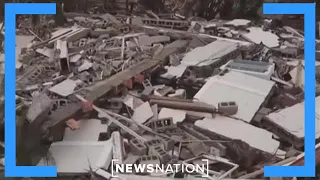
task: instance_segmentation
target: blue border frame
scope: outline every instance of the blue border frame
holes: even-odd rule
[[[57,177],[57,171],[55,166],[16,166],[16,124],[15,126],[16,118],[15,112],[16,106],[15,100],[16,84],[15,82],[16,78],[15,62],[16,60],[15,46],[16,38],[16,14],[56,14],[56,4],[52,3],[5,3],[5,177]]]
[[[16,119],[14,110],[16,106],[15,101],[15,82],[16,78],[15,71],[15,44],[16,40],[15,36],[16,14],[56,14],[56,5],[51,3],[5,3],[5,89],[5,162],[5,177],[57,177],[57,171],[55,166],[16,166],[16,130],[15,125]],[[303,14],[305,21],[305,45],[305,87],[305,166],[291,166],[287,167],[283,166],[276,167],[270,166],[265,166],[265,176],[272,177],[315,177],[315,3],[265,3],[263,9],[265,14]]]
[[[315,46],[316,48],[315,39],[316,29],[315,25],[316,21],[315,16],[315,3],[264,3],[263,10],[264,14],[304,14],[304,22],[305,40],[304,45],[305,67],[305,116],[305,137],[304,141],[305,145],[305,162],[304,166],[266,166],[264,169],[264,175],[267,177],[315,177],[316,172],[315,155],[315,82]]]

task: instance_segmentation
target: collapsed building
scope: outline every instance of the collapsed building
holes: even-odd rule
[[[163,14],[148,11],[142,16],[129,16],[122,13],[114,14],[80,14],[65,13],[67,20],[72,25],[61,28],[51,27],[51,31],[34,32],[30,29],[17,37],[17,86],[16,90],[18,122],[17,131],[17,157],[19,165],[56,166],[59,178],[69,178],[77,176],[89,178],[113,179],[114,159],[119,164],[165,165],[174,164],[201,164],[201,159],[208,159],[208,177],[204,177],[201,173],[183,173],[178,169],[173,173],[166,173],[155,174],[146,172],[124,173],[118,174],[118,179],[238,179],[263,178],[263,165],[294,165],[301,161],[304,133],[303,64],[303,34],[290,26],[276,26],[273,19],[263,19],[258,23],[247,19],[208,20],[187,19],[186,14],[172,13]],[[213,19],[223,7],[219,1],[209,2],[212,13],[202,15],[209,19]],[[117,5],[118,9],[129,8],[125,1],[120,3],[110,2],[104,6]],[[137,4],[132,3],[132,12]],[[253,4],[249,9],[256,9]],[[317,129],[316,139],[319,139]]]

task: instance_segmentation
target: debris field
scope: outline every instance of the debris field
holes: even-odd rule
[[[133,16],[105,14],[77,15],[67,15],[68,25],[63,27],[51,27],[50,22],[37,31],[29,29],[19,33],[16,38],[16,66],[17,78],[16,82],[17,120],[17,163],[21,165],[56,165],[59,178],[66,178],[127,180],[144,179],[153,180],[198,179],[263,179],[263,167],[267,165],[295,165],[303,163],[304,129],[304,36],[303,31],[287,26],[279,26],[276,19],[264,18],[258,22],[245,19],[222,20],[214,19],[210,21],[190,19],[178,13],[166,14],[157,14],[149,11],[144,16]],[[118,164],[157,164],[167,166],[174,163],[185,164],[202,164],[201,159],[209,159],[208,177],[203,177],[202,173],[122,173],[112,178],[112,159],[116,159]],[[319,125],[320,110],[316,108],[316,121]],[[316,139],[320,138],[320,127],[316,125]],[[317,73],[317,96],[320,91],[318,84],[320,77]],[[316,97],[316,107],[320,105],[320,98]],[[1,54],[2,68],[5,54]],[[320,63],[316,61],[316,68],[320,68]],[[4,157],[0,162],[4,167]]]

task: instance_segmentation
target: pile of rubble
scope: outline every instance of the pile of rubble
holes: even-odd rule
[[[213,179],[237,178],[242,179],[259,178],[263,177],[263,165],[297,165],[303,160],[304,118],[303,88],[304,84],[303,33],[289,26],[278,27],[277,20],[265,19],[258,23],[243,19],[236,19],[228,21],[216,20],[188,20],[181,14],[155,14],[150,12],[143,17],[115,16],[111,14],[69,17],[68,22],[74,26],[52,29],[53,27],[37,32],[29,31],[33,36],[18,35],[17,40],[17,122],[18,165],[57,165],[58,174],[63,177],[77,176],[106,179],[172,179],[176,178]],[[151,164],[155,165],[186,164],[201,164],[202,159],[208,159],[208,177],[201,177],[205,174],[188,173],[176,170],[172,173],[149,173],[117,174],[117,178],[112,177],[114,170],[114,159],[119,164]],[[315,133],[320,136],[319,129]],[[316,97],[317,105],[320,100]]]

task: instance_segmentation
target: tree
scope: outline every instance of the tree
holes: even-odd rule
[[[69,1],[67,0],[56,0],[53,2],[56,2],[56,14],[54,15],[54,19],[55,23],[59,26],[63,26],[67,21],[67,20],[64,15],[64,13],[62,7],[62,3],[69,3]],[[37,26],[40,21],[40,16],[42,15],[32,15],[32,24],[33,26]],[[53,1],[47,0],[33,0],[33,2],[38,3],[46,3],[51,2]],[[72,0],[71,2],[73,2]]]

